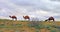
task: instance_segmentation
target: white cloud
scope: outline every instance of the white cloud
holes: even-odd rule
[[[42,11],[37,11],[34,13],[41,14],[47,14],[49,12],[45,11],[44,11],[40,10]]]
[[[19,18],[17,19],[23,19],[23,17],[21,16],[25,15],[29,15],[31,17],[37,17],[41,19],[46,19],[46,17],[53,16],[59,16],[60,10],[59,12],[60,8],[60,2],[55,2],[48,0],[0,0],[0,16],[2,16],[4,18],[10,18],[7,16],[11,15],[15,15]]]

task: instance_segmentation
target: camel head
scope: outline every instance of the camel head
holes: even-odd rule
[[[25,17],[24,15],[23,18]]]
[[[48,21],[48,19],[44,20],[47,21]]]
[[[10,18],[12,17],[10,16],[9,16]]]
[[[45,21],[47,21],[46,19]]]

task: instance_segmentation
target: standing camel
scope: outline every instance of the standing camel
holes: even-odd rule
[[[14,19],[17,20],[17,17],[15,16],[8,16],[13,19],[12,20],[14,20]]]
[[[50,16],[52,17],[50,17],[46,20],[44,21],[50,21],[51,20],[55,21],[54,18],[55,17]]]
[[[26,21],[26,19],[30,20],[30,17],[27,15],[22,17],[25,19]]]

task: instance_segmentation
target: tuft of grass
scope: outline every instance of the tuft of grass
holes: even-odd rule
[[[58,32],[56,30],[52,30],[49,32]]]
[[[44,25],[38,25],[34,26],[36,29],[40,29],[44,28]]]
[[[52,27],[49,25],[45,26],[45,28],[48,28],[46,29],[51,30]]]
[[[41,29],[44,28],[44,25],[40,24],[35,25],[29,24],[28,23],[28,27],[33,27],[37,29]]]

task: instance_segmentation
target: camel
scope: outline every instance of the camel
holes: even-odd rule
[[[26,21],[26,19],[30,20],[30,17],[27,15],[22,17],[25,19]]]
[[[55,17],[50,16],[52,17],[50,17],[46,20],[44,21],[50,21],[51,20],[55,21],[54,18]]]
[[[15,16],[8,16],[13,19],[12,20],[14,20],[14,19],[17,20],[17,17]]]

